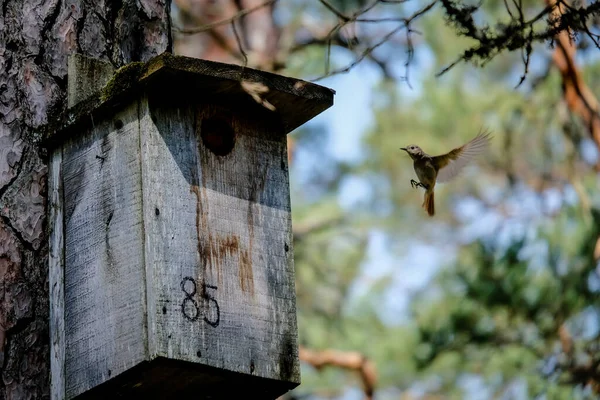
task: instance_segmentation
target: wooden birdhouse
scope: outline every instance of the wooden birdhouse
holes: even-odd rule
[[[116,398],[177,399],[190,395],[197,399],[224,399],[241,394],[249,398],[273,399],[300,383],[286,134],[332,105],[334,91],[311,83],[241,67],[163,54],[146,63],[133,63],[112,74],[111,67],[78,56],[70,60],[69,101],[72,109],[47,132],[46,142],[50,159],[49,195],[50,203],[51,379],[52,400]],[[112,76],[99,91],[91,90],[103,83]]]

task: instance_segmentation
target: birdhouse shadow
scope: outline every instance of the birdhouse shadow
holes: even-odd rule
[[[166,100],[158,96],[149,96],[148,111],[153,127],[143,140],[149,143],[147,158],[153,163],[152,154],[160,154],[152,176],[163,176],[153,185],[155,196],[165,199],[161,204],[169,205],[168,216],[161,223],[171,220],[183,221],[176,229],[179,240],[194,240],[200,269],[198,281],[219,287],[226,282],[239,290],[239,296],[248,299],[248,313],[259,313],[261,318],[269,321],[272,317],[267,309],[254,310],[250,304],[260,298],[287,298],[293,290],[293,274],[284,274],[291,266],[291,222],[286,137],[277,115],[250,104],[245,107],[223,103],[194,100]],[[219,320],[212,310],[208,318],[212,324]]]

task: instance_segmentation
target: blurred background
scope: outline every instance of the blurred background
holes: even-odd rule
[[[284,399],[597,399],[600,392],[600,217],[598,183],[600,128],[597,97],[600,93],[599,20],[597,3],[532,0],[489,0],[473,2],[406,0],[174,0],[173,5],[173,33],[178,54],[244,65],[316,82],[336,90],[335,106],[289,136],[289,149],[302,384]],[[417,143],[429,154],[441,154],[470,140],[484,127],[494,132],[491,148],[454,181],[436,187],[436,216],[430,219],[420,207],[424,191],[411,188],[410,179],[416,178],[410,158],[398,148]]]

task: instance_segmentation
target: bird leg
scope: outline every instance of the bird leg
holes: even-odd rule
[[[415,188],[421,187],[425,189],[427,189],[427,186],[426,186],[420,182],[418,182],[413,179],[412,178],[410,182],[412,187]]]

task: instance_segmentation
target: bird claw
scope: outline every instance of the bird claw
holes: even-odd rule
[[[426,189],[426,186],[421,183],[416,181],[413,179],[412,178],[410,182],[412,187],[415,188],[421,187]]]

